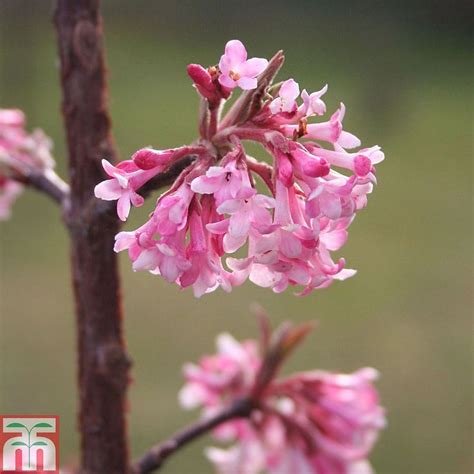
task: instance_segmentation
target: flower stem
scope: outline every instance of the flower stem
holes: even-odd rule
[[[223,423],[235,418],[249,417],[255,406],[250,399],[241,399],[235,401],[232,405],[211,418],[207,418],[190,425],[177,433],[166,441],[153,447],[133,464],[131,472],[134,474],[145,474],[161,468],[166,459],[183,447],[203,434],[204,434]]]
[[[31,187],[47,195],[56,202],[61,205],[65,205],[70,192],[68,184],[61,179],[53,170],[47,170],[43,172],[30,172],[27,176],[15,178],[18,182]]]

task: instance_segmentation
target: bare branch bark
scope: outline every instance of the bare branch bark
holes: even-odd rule
[[[66,220],[70,230],[72,267],[78,334],[79,427],[81,439],[81,472],[89,474],[127,473],[129,464],[126,419],[126,392],[129,381],[129,363],[123,335],[120,284],[116,254],[113,250],[114,238],[120,227],[113,208],[105,208],[93,195],[94,186],[104,179],[101,163],[103,157],[114,163],[117,157],[110,130],[111,126],[107,108],[107,91],[101,16],[99,12],[99,0],[57,0],[54,22],[57,30],[60,61],[60,72],[63,96],[62,108],[67,139],[71,191]]]
[[[32,172],[26,176],[23,176],[15,179],[25,185],[33,188],[47,195],[57,203],[64,206],[68,197],[70,192],[69,185],[64,181],[52,170],[47,170],[44,172]]]
[[[236,418],[249,417],[254,407],[252,401],[248,399],[242,399],[234,402],[229,408],[225,409],[213,417],[201,420],[187,427],[173,436],[169,439],[161,444],[154,446],[133,464],[131,471],[134,474],[145,474],[161,468],[165,461],[173,454],[197,438],[223,423]]]

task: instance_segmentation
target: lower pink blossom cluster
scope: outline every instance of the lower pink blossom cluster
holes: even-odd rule
[[[221,425],[212,432],[218,440],[236,443],[228,449],[208,448],[205,453],[220,474],[257,474],[263,472],[271,474],[368,474],[373,472],[367,458],[378,436],[379,430],[385,426],[384,410],[380,407],[377,393],[372,383],[377,377],[377,372],[369,367],[348,375],[317,371],[299,373],[280,380],[272,380],[255,402],[255,408],[248,418],[237,418]],[[245,398],[251,393],[263,363],[255,341],[238,342],[228,334],[221,334],[217,340],[218,354],[201,358],[199,365],[189,364],[183,368],[187,382],[180,393],[180,401],[184,408],[203,407],[203,417],[210,417],[239,399]]]
[[[192,64],[187,69],[204,104],[199,129],[202,136],[193,145],[167,150],[142,149],[116,167],[104,160],[104,169],[110,178],[96,186],[95,196],[107,200],[116,200],[119,218],[125,221],[132,206],[141,206],[144,200],[139,191],[185,156],[192,157],[194,161],[182,172],[170,189],[159,198],[149,220],[137,230],[117,234],[115,251],[128,250],[134,270],[147,270],[185,288],[191,286],[198,297],[219,287],[227,291],[249,279],[258,286],[282,292],[289,286],[299,286],[301,296],[328,286],[335,280],[344,280],[356,272],[346,267],[344,258],[334,259],[331,253],[340,249],[346,241],[348,228],[358,211],[364,208],[375,181],[375,165],[385,158],[378,145],[349,152],[360,146],[360,139],[343,129],[344,104],[326,122],[308,123],[311,118],[325,113],[326,107],[322,99],[327,86],[316,92],[300,91],[298,83],[291,78],[272,87],[271,80],[283,61],[278,53],[270,62],[259,58],[248,59],[243,44],[235,40],[229,42],[218,66],[207,68]],[[257,160],[246,152],[244,141],[259,143],[272,159],[272,164]],[[238,86],[246,90],[221,119],[220,112],[225,101]]]
[[[51,147],[51,140],[39,129],[28,135],[25,129],[25,118],[23,112],[17,109],[0,109],[0,220],[4,220],[9,218],[12,206],[23,189],[23,185],[19,183],[24,180],[32,170],[43,170],[50,169],[55,165],[50,153]]]

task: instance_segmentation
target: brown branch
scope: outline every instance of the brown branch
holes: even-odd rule
[[[31,172],[26,176],[22,176],[15,179],[25,185],[33,188],[47,195],[56,202],[61,205],[65,205],[70,192],[69,185],[64,181],[52,170],[48,170],[44,172]]]
[[[182,171],[190,165],[196,159],[197,155],[190,155],[182,158],[173,164],[169,169],[162,173],[161,173],[146,183],[140,188],[138,190],[139,194],[146,198],[154,191],[162,187],[172,184]]]
[[[162,467],[167,458],[192,441],[223,423],[235,418],[241,418],[250,416],[254,406],[250,399],[241,399],[233,403],[229,408],[225,409],[213,417],[201,420],[187,427],[173,436],[168,440],[160,444],[153,447],[134,463],[131,470],[132,474],[144,474],[149,473]]]
[[[116,255],[113,249],[114,237],[119,230],[119,223],[113,208],[104,209],[93,196],[94,186],[104,179],[100,158],[106,157],[113,163],[117,158],[110,130],[111,126],[107,108],[107,91],[102,26],[99,10],[99,0],[58,0],[54,19],[58,37],[61,82],[63,99],[62,108],[67,139],[69,170],[71,190],[66,219],[70,229],[71,257],[78,335],[79,426],[81,442],[81,473],[94,474],[126,474],[129,464],[126,419],[126,392],[129,380],[128,373],[130,363],[126,352],[123,334],[119,275]]]

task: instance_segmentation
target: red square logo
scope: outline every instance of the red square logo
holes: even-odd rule
[[[7,474],[27,472],[31,474],[47,474],[59,474],[59,417],[48,415],[0,415],[0,474]]]

